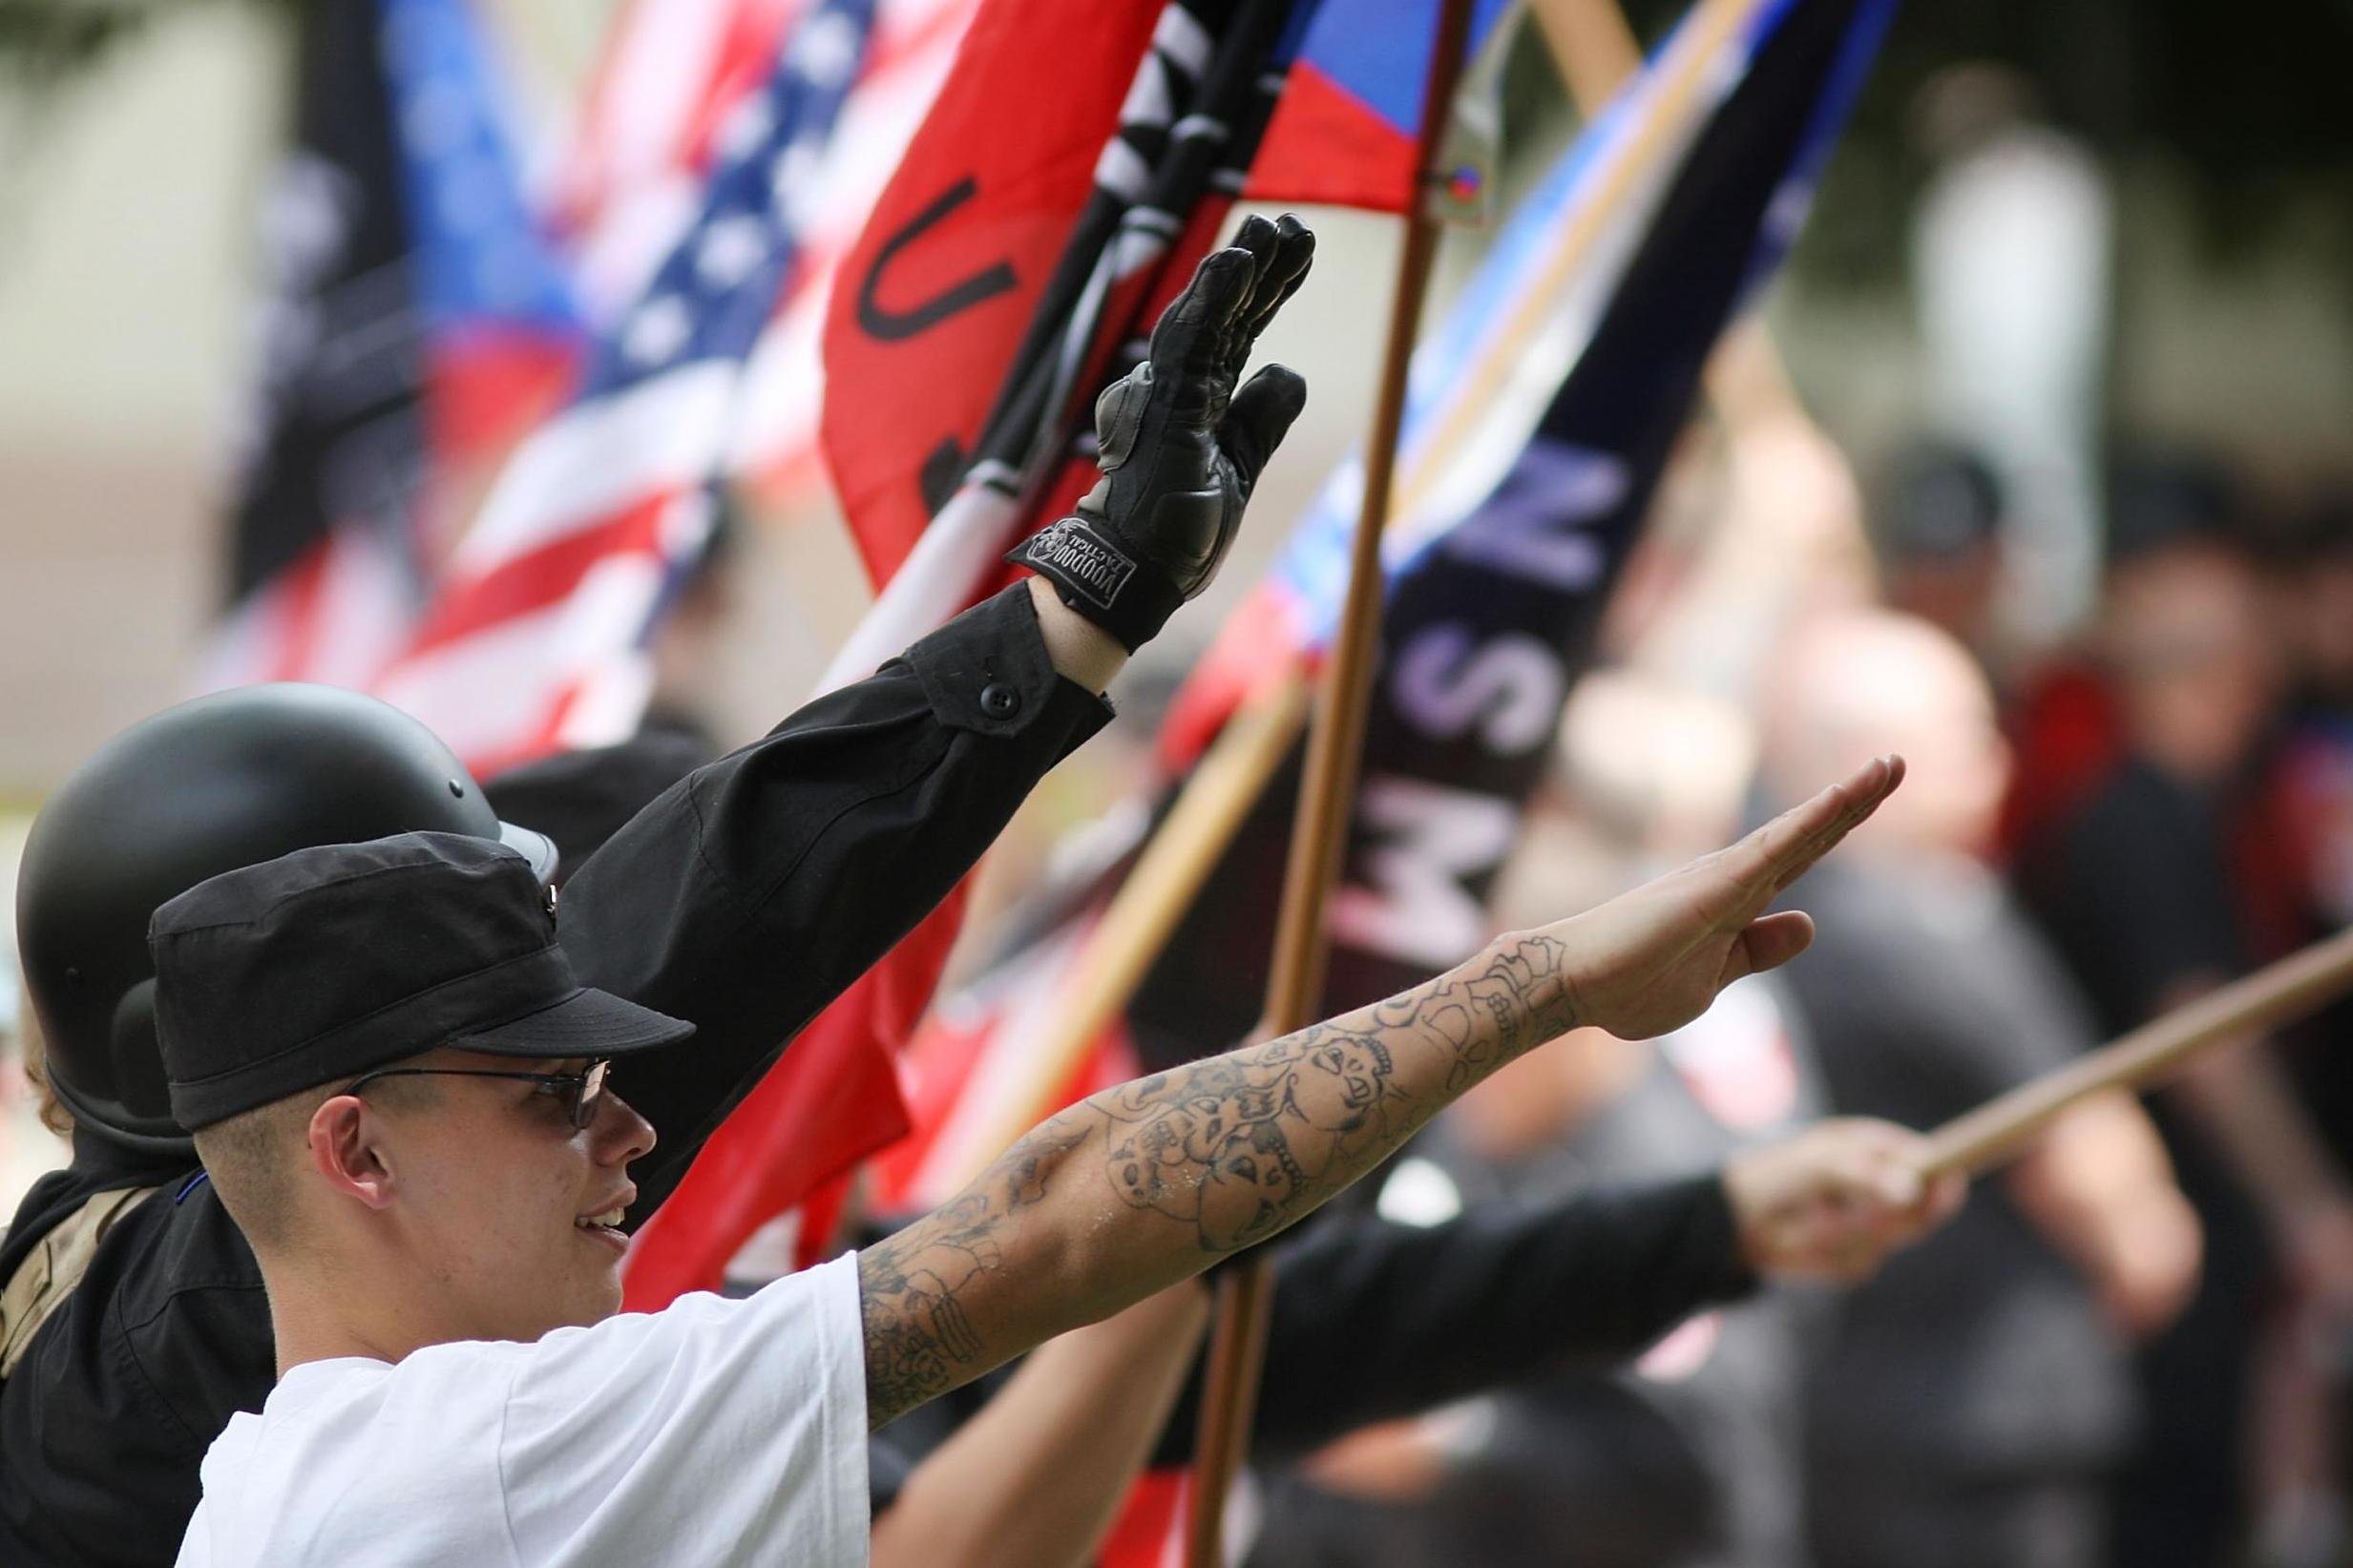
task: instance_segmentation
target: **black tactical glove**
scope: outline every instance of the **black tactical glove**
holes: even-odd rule
[[[1306,276],[1314,237],[1289,214],[1274,223],[1254,216],[1244,222],[1233,246],[1209,255],[1156,324],[1146,362],[1103,392],[1095,407],[1103,479],[1078,503],[1078,512],[1040,531],[1006,556],[1053,582],[1062,601],[1133,652],[1158,632],[1176,608],[1207,588],[1229,547],[1254,482],[1306,401],[1303,378],[1281,365],[1265,366],[1236,392],[1235,387],[1256,337]]]

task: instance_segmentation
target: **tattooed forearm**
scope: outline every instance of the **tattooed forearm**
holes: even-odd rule
[[[968,1315],[961,1292],[1004,1263],[997,1231],[1005,1219],[1044,1200],[1054,1172],[1089,1138],[1088,1130],[1066,1115],[1044,1123],[1015,1144],[960,1196],[896,1234],[859,1252],[859,1276],[871,1425],[877,1427],[1000,1363],[1010,1351],[993,1349]]]
[[[1219,1255],[1272,1236],[1372,1167],[1440,1108],[1497,1067],[1575,1025],[1577,1009],[1561,973],[1561,943],[1529,934],[1490,951],[1483,969],[1461,971],[1348,1017],[1112,1090],[1092,1103],[1112,1119],[1110,1179],[1124,1202],[1192,1224],[1201,1250]]]
[[[1286,1227],[1374,1166],[1445,1104],[1498,1067],[1575,1025],[1579,1017],[1557,938],[1529,932],[1499,943],[1480,961],[1379,1005],[1276,1039],[1111,1089],[1060,1115],[1021,1139],[953,1202],[860,1255],[871,1419],[876,1425],[966,1380],[1042,1338],[1155,1290]],[[1119,1217],[1138,1210],[1178,1223],[1140,1227]],[[1032,1298],[1061,1290],[1071,1299],[1041,1305]]]

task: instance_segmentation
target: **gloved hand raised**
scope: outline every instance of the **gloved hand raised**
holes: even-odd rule
[[[1273,223],[1254,216],[1244,222],[1232,246],[1209,255],[1156,324],[1146,362],[1103,392],[1095,408],[1103,477],[1079,503],[1077,512],[1041,530],[1006,557],[1048,578],[1064,603],[1133,652],[1158,632],[1174,609],[1208,587],[1229,548],[1258,474],[1305,403],[1305,383],[1288,367],[1269,365],[1235,391],[1254,340],[1306,276],[1314,237],[1288,214]]]

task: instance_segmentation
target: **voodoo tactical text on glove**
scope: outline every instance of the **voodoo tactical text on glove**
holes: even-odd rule
[[[1095,406],[1102,478],[1079,503],[1077,512],[1039,532],[1007,555],[1053,583],[1061,601],[1133,651],[1155,635],[1177,607],[1208,586],[1235,533],[1245,506],[1264,465],[1304,405],[1305,382],[1285,366],[1266,366],[1236,392],[1236,385],[1257,336],[1306,275],[1314,246],[1313,234],[1288,214],[1274,223],[1254,216],[1243,224],[1232,246],[1209,255],[1156,324],[1145,363],[1104,391]]]

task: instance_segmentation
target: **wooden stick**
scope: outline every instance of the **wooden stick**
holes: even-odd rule
[[[2085,1098],[2112,1090],[2133,1090],[2150,1086],[2182,1070],[2202,1054],[2308,1013],[2353,987],[2353,930],[2310,946],[2157,1018],[2057,1071],[2025,1083],[1931,1132],[1925,1173],[1931,1177],[1956,1171],[1976,1176],[1998,1166],[2024,1150],[2057,1118]]]
[[[1677,52],[1662,63],[1652,113],[1628,133],[1628,144],[1569,224],[1544,272],[1535,278],[1493,338],[1501,344],[1527,343],[1537,335],[1568,278],[1586,261],[1628,194],[1669,150],[1670,132],[1687,119],[1683,112],[1708,81],[1709,69],[1724,44],[1760,10],[1765,0],[1702,0]],[[1459,383],[1464,390],[1432,423],[1429,441],[1437,450],[1460,449],[1471,428],[1492,406],[1516,363],[1511,355],[1500,355],[1469,367]],[[1437,465],[1423,465],[1394,503],[1400,515],[1417,512],[1443,472]]]
[[[1354,805],[1383,600],[1380,539],[1392,508],[1397,447],[1403,423],[1408,372],[1441,229],[1427,201],[1417,191],[1400,247],[1375,415],[1364,456],[1364,484],[1341,619],[1325,668],[1302,776],[1260,1037],[1277,1037],[1312,1022],[1325,972],[1325,906],[1342,859]],[[1260,1255],[1231,1270],[1221,1288],[1197,1441],[1187,1549],[1189,1568],[1222,1568],[1224,1504],[1246,1453],[1263,1360],[1271,1279],[1269,1262]],[[1440,0],[1413,165],[1420,180],[1433,180],[1468,44],[1471,0]]]
[[[1530,10],[1558,72],[1580,115],[1588,123],[1643,65],[1641,47],[1616,0],[1531,0]]]

